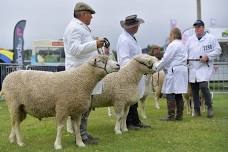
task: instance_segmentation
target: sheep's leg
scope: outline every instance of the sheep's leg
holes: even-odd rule
[[[121,129],[121,121],[123,117],[124,113],[124,106],[114,106],[116,115],[116,122],[114,130],[116,134],[122,134]]]
[[[155,102],[155,107],[156,109],[160,109],[159,98],[160,97],[155,94],[155,98],[154,96]]]
[[[62,149],[62,146],[61,141],[64,125],[66,123],[67,117],[64,116],[61,112],[64,112],[63,111],[59,112],[57,112],[56,116],[57,126],[57,132],[56,139],[54,143],[54,147],[56,150],[61,149]],[[57,111],[59,110],[55,110]]]
[[[191,109],[191,100],[189,98],[187,101],[187,114],[190,115],[192,110]]]
[[[11,120],[12,126],[11,132],[9,137],[9,141],[12,143],[14,143],[16,141],[19,146],[24,146],[24,142],[23,144],[22,139],[20,131],[20,124],[25,118],[26,114],[21,113],[24,112],[20,110],[20,106],[16,107],[16,109],[13,105],[12,107],[10,107]]]
[[[194,103],[193,99],[192,101],[193,97],[191,100],[191,107],[192,117],[195,116]]]
[[[188,98],[184,96],[183,95],[184,99],[183,97],[186,107],[185,105],[186,108],[186,112],[188,116],[189,115],[191,114],[191,100]]]
[[[141,111],[141,115],[143,119],[146,119],[147,117],[145,111],[145,103],[146,97],[142,97],[144,98],[140,99]]]
[[[189,112],[188,105],[188,101],[183,93],[182,95],[184,102],[184,106],[186,110],[186,113],[188,116]]]
[[[85,145],[82,141],[81,135],[80,132],[81,116],[82,115],[79,116],[74,119],[72,119],[73,124],[75,133],[76,143],[79,147],[85,147]]]
[[[13,127],[12,126],[11,132],[9,136],[9,139],[10,143],[15,143],[16,141],[16,135]]]
[[[15,136],[16,134],[17,144],[20,146],[24,146],[24,142],[23,144],[20,131],[20,122],[16,122],[14,128]]]
[[[111,117],[112,117],[111,107],[108,107],[108,116]]]
[[[67,124],[67,132],[73,134],[74,133],[73,126],[71,119],[70,115],[69,117],[68,115]]]
[[[57,132],[56,139],[54,144],[54,148],[57,149],[55,150],[62,149],[61,140],[64,126],[64,122],[63,124],[58,124],[57,127]]]
[[[126,123],[127,116],[129,111],[130,106],[125,106],[123,118],[121,124],[121,129],[123,132],[127,132],[128,130]]]
[[[205,100],[202,96],[200,100],[201,100],[201,108],[202,110],[200,111],[205,112],[206,111],[205,104]]]

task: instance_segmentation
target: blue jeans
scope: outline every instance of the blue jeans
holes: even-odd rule
[[[88,134],[87,130],[88,118],[91,111],[91,109],[88,110],[90,111],[88,111],[83,114],[82,115],[81,120],[80,131],[82,139],[83,140],[89,139],[88,138]]]

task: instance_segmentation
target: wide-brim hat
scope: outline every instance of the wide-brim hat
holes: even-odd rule
[[[74,10],[75,11],[79,11],[77,12],[82,11],[88,11],[92,14],[95,14],[96,13],[94,9],[92,9],[92,7],[87,4],[83,2],[79,2],[75,5]]]
[[[144,23],[144,20],[140,18],[137,18],[137,15],[131,15],[129,16],[128,16],[124,19],[126,20],[121,20],[120,23],[121,27],[125,28],[123,29],[128,29],[134,27],[143,23]]]

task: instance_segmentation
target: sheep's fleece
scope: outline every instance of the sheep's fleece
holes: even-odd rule
[[[81,117],[81,114],[87,111],[91,105],[91,94],[94,87],[106,74],[120,70],[119,69],[119,65],[115,62],[108,59],[108,56],[104,55],[97,55],[97,56],[90,58],[88,62],[83,64],[77,68],[72,68],[71,70],[53,73],[53,72],[36,71],[26,70],[17,71],[9,74],[5,79],[3,83],[2,94],[6,101],[11,117],[12,129],[9,138],[10,142],[17,142],[18,145],[23,146],[24,144],[21,139],[20,130],[20,124],[26,117],[27,113],[37,118],[51,117],[56,116],[57,128],[57,136],[54,145],[55,149],[62,149],[61,139],[63,128],[68,116],[71,116],[74,126],[76,138],[76,144],[79,146],[85,146],[82,141],[79,129]]]

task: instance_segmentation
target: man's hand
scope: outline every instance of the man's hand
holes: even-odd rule
[[[105,42],[103,38],[99,38],[96,40],[97,48],[99,48],[103,47],[104,43]]]
[[[103,53],[107,55],[109,55],[109,48],[104,47],[103,49]]]
[[[207,55],[204,55],[200,57],[200,61],[204,63],[207,63],[209,59]]]
[[[158,61],[154,63],[152,69],[153,71],[157,71],[157,68],[160,62],[161,61]]]

